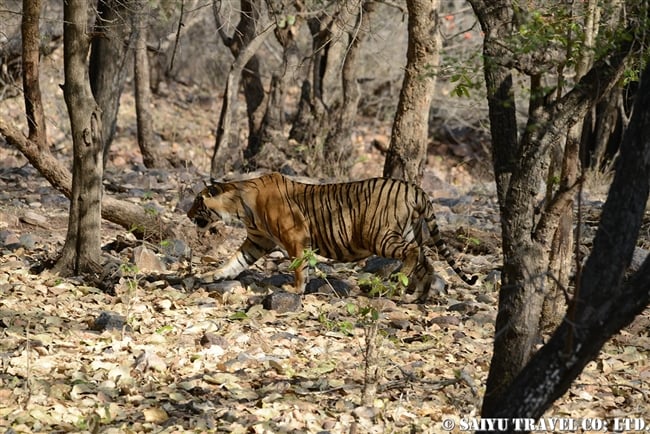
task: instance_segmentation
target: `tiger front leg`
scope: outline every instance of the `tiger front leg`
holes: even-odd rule
[[[252,265],[260,258],[271,251],[276,246],[273,241],[263,238],[259,238],[248,236],[237,252],[233,255],[223,264],[216,269],[213,275],[215,280],[232,279],[236,277],[242,272],[247,269]]]

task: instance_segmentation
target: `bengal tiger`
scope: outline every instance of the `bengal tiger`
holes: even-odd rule
[[[454,258],[441,237],[432,206],[427,194],[416,185],[395,179],[377,178],[345,183],[311,184],[294,181],[278,173],[271,173],[247,180],[228,182],[213,182],[199,193],[187,215],[198,227],[207,230],[219,219],[227,223],[234,219],[244,224],[248,235],[236,253],[214,272],[217,279],[233,278],[278,246],[283,247],[291,258],[300,258],[305,249],[311,249],[319,255],[339,261],[352,262],[374,255],[402,260],[402,273],[409,277],[408,292],[420,293],[420,299],[426,299],[434,276],[431,260],[434,248],[440,253],[462,280],[471,286],[476,282],[477,276],[468,277],[456,264]],[[304,263],[294,270],[296,293],[304,293],[305,284]]]

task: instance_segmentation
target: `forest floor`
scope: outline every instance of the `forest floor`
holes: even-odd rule
[[[363,264],[329,264],[324,267],[328,279],[344,281],[344,292],[322,291],[303,296],[299,310],[285,313],[264,309],[260,301],[274,288],[266,278],[288,273],[289,260],[276,253],[260,261],[246,277],[222,286],[210,282],[208,258],[222,260],[234,251],[243,238],[240,228],[224,228],[221,238],[200,239],[184,212],[207,173],[216,101],[187,95],[155,99],[156,121],[164,154],[186,164],[183,169],[145,170],[141,165],[133,127],[120,128],[107,173],[107,193],[150,206],[177,228],[178,238],[159,245],[131,241],[128,231],[106,222],[102,230],[105,262],[119,264],[120,279],[108,274],[104,285],[94,285],[81,278],[62,278],[41,270],[61,249],[67,229],[67,200],[47,183],[16,151],[0,143],[0,427],[4,432],[151,432],[316,433],[461,432],[464,420],[478,416],[492,351],[500,253],[499,217],[492,183],[453,158],[431,154],[423,187],[432,194],[445,239],[461,254],[460,264],[482,278],[476,287],[463,286],[443,262],[437,264],[438,272],[448,284],[447,292],[423,304],[402,303],[398,297],[369,297],[358,285]],[[650,425],[650,316],[647,311],[605,345],[602,354],[587,367],[568,392],[548,410],[546,417],[573,419],[579,427],[616,418],[636,418]],[[380,175],[382,155],[369,145],[375,135],[387,135],[387,129],[368,121],[357,130],[360,158],[352,176]],[[133,256],[138,245],[144,245],[163,262],[155,272],[135,268]],[[63,160],[69,162],[70,147],[61,128],[49,131]],[[20,122],[21,98],[0,105],[0,116],[11,114]],[[593,229],[603,196],[596,194],[585,201],[594,220],[584,222]],[[128,94],[124,99],[120,125],[135,125]],[[369,405],[363,405],[362,395],[375,389]],[[369,307],[379,312],[376,321],[364,314]],[[648,249],[650,238],[646,232],[639,246]]]

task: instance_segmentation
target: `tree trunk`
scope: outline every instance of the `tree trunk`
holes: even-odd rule
[[[539,326],[553,236],[573,198],[578,185],[561,185],[538,215],[537,193],[548,172],[549,151],[565,138],[567,132],[621,77],[625,60],[633,41],[626,41],[610,53],[610,57],[601,60],[566,94],[554,101],[548,101],[535,96],[535,88],[539,82],[538,62],[533,58],[510,60],[512,53],[503,43],[509,36],[503,29],[513,29],[513,11],[510,2],[493,2],[470,0],[485,33],[484,48],[484,64],[493,142],[493,161],[502,221],[503,270],[495,332],[494,350],[483,403],[482,416],[490,418],[503,402],[502,393],[529,360],[540,337]],[[515,110],[509,67],[515,65],[531,77],[532,88],[527,125],[521,140],[517,140]]]
[[[135,10],[133,14],[133,31],[135,35],[134,66],[135,100],[136,108],[138,145],[142,155],[144,165],[148,168],[161,167],[165,165],[154,144],[153,121],[151,113],[151,94],[149,65],[147,53],[147,25],[148,9],[146,0],[136,0],[134,4]]]
[[[239,52],[232,64],[228,76],[220,115],[217,128],[215,145],[211,162],[211,169],[210,174],[211,178],[216,179],[231,170],[237,164],[241,164],[241,151],[238,147],[238,136],[233,124],[236,111],[240,79],[244,67],[257,51],[265,39],[274,29],[276,25],[269,25],[244,47]]]
[[[595,358],[606,341],[630,322],[650,304],[650,257],[646,260],[638,271],[624,283],[624,274],[631,261],[650,190],[650,70],[647,66],[641,81],[641,87],[633,116],[621,146],[621,158],[601,216],[601,222],[594,241],[592,252],[585,265],[579,284],[579,290],[572,302],[571,309],[548,343],[538,351],[522,371],[501,394],[501,401],[491,414],[492,417],[509,418],[539,418],[551,404],[565,392],[587,363]],[[515,432],[512,425],[507,432]],[[614,426],[609,426],[608,431],[613,430]]]
[[[46,127],[39,82],[40,46],[40,39],[39,24],[41,5],[41,0],[23,0],[23,12],[21,28],[22,38],[22,67],[25,108],[29,133],[29,139],[36,143],[40,149],[47,151],[47,142]]]
[[[375,1],[362,1],[359,6],[359,10],[354,28],[349,32],[349,48],[345,57],[341,73],[342,105],[332,120],[332,124],[324,144],[325,166],[330,173],[326,174],[335,176],[345,174],[353,164],[351,132],[356,118],[360,96],[360,92],[358,80],[359,60],[361,54],[362,42],[370,31],[370,21],[376,6]]]
[[[126,78],[131,57],[129,52],[132,45],[132,37],[130,39],[129,24],[126,18],[130,15],[132,6],[130,1],[114,0],[98,0],[98,14],[94,30],[98,36],[92,40],[89,64],[89,73],[90,85],[95,99],[101,109],[102,123],[102,137],[104,141],[103,158],[104,167],[108,161],[109,151],[115,132],[120,99]]]
[[[439,0],[407,0],[408,18],[408,40],[407,61],[404,78],[393,126],[390,145],[385,161],[383,174],[387,177],[402,179],[417,183],[421,182],[427,155],[429,111],[438,72],[441,45],[438,18]]]
[[[515,167],[519,144],[516,115],[516,108],[512,72],[509,67],[499,63],[503,48],[501,41],[506,39],[510,36],[513,26],[513,12],[510,6],[510,1],[504,0],[498,0],[487,2],[483,0],[470,0],[485,35],[483,48],[485,81],[487,88],[488,113],[492,135],[492,159],[498,199],[502,215],[511,174]]]
[[[242,84],[246,105],[248,121],[248,143],[244,151],[245,164],[248,164],[248,160],[257,154],[262,146],[261,129],[263,121],[267,97],[262,82],[260,68],[260,60],[255,52],[246,64],[242,72]],[[213,13],[219,34],[224,44],[228,47],[235,58],[239,55],[242,49],[254,39],[260,26],[260,20],[262,4],[262,0],[241,0],[240,5],[240,20],[234,32],[232,37],[225,34],[220,12],[221,1],[213,0]]]
[[[542,308],[539,327],[542,332],[549,333],[558,327],[566,310],[566,302],[569,288],[572,265],[576,263],[576,275],[579,279],[581,261],[579,249],[574,249],[573,219],[574,209],[574,200],[567,200],[565,208],[561,212],[559,222],[551,240],[548,270],[548,277],[546,283],[547,291]],[[593,62],[594,45],[598,27],[599,8],[597,0],[590,0],[583,11],[582,7],[576,11],[572,9],[571,14],[577,18],[584,16],[584,31],[582,40],[575,41],[577,36],[569,26],[567,37],[567,57],[572,56],[571,51],[576,43],[581,43],[582,48],[579,53],[575,68],[575,75],[574,80],[579,80],[587,73]],[[567,190],[577,183],[579,175],[582,171],[580,157],[580,146],[584,124],[584,118],[580,118],[568,131],[564,146],[564,155],[559,165],[557,179],[555,173],[549,173],[547,180],[547,189],[556,188]],[[561,96],[564,77],[560,75],[557,95]],[[552,202],[552,194],[547,194],[546,205]]]
[[[262,124],[259,132],[260,136],[260,146],[255,150],[251,149],[244,155],[248,155],[250,168],[255,169],[262,167],[267,168],[280,168],[290,158],[291,154],[283,145],[286,141],[285,130],[286,120],[286,103],[285,98],[287,90],[295,83],[295,77],[301,60],[295,38],[296,28],[296,22],[292,25],[285,24],[282,28],[276,27],[274,33],[276,39],[282,47],[282,65],[278,71],[272,74],[268,100],[266,106]]]
[[[94,100],[88,79],[87,58],[90,42],[87,29],[87,11],[88,5],[86,0],[70,0],[64,4],[64,97],[69,113],[73,143],[73,168],[71,201],[67,235],[63,250],[55,269],[63,274],[73,273],[80,274],[100,271],[101,235],[102,157],[103,144],[101,134],[101,110]]]
[[[333,37],[331,27],[334,21],[334,17],[325,15],[308,18],[307,22],[312,40],[312,54],[310,68],[311,80],[305,79],[302,84],[299,104],[296,116],[288,137],[300,143],[313,143],[316,138],[312,136],[312,132],[321,130],[318,126],[313,126],[314,123],[323,122],[327,115],[327,110],[323,101],[323,81],[327,63],[328,54]]]

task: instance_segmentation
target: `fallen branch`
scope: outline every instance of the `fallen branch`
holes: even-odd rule
[[[102,198],[102,218],[119,225],[128,230],[133,232],[136,237],[154,242],[170,238],[174,238],[174,234],[160,216],[149,213],[141,206],[109,196],[104,194]],[[63,166],[50,152],[41,150],[37,144],[25,137],[23,133],[6,123],[4,119],[0,119],[0,133],[8,143],[20,151],[27,159],[50,183],[56,189],[69,199],[72,191],[72,180],[71,171]]]

